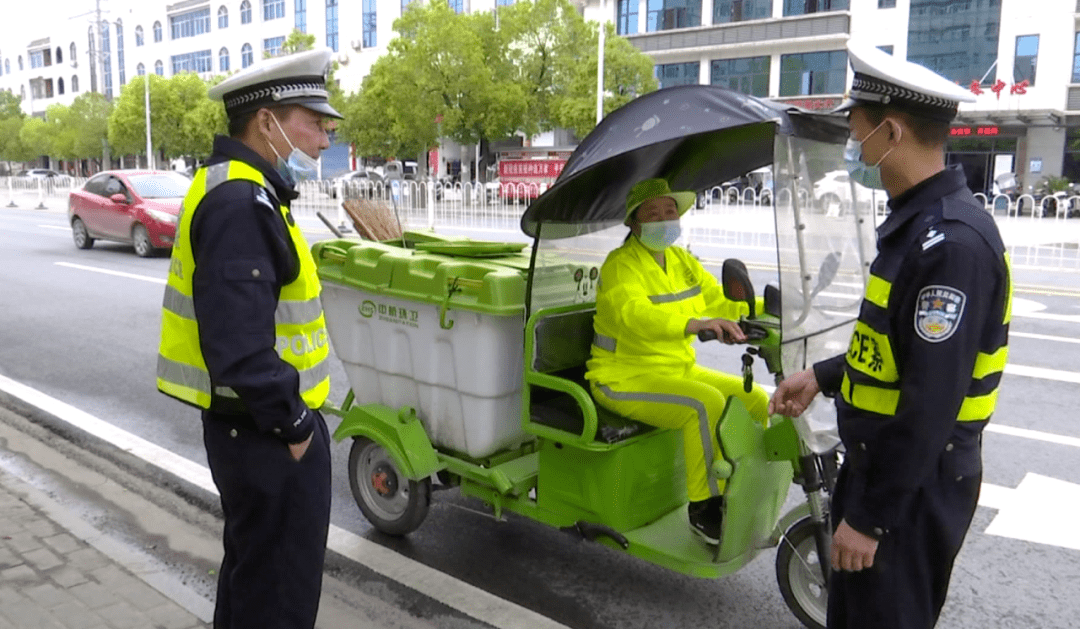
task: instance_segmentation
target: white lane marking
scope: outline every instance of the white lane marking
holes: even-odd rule
[[[1015,489],[983,483],[979,501],[979,505],[997,509],[998,513],[986,530],[986,534],[1006,537],[1076,550],[1080,550],[1080,538],[1075,533],[1075,522],[1080,519],[1080,485],[1073,483],[1029,472]]]
[[[59,266],[94,272],[137,280],[145,281],[163,285],[167,284],[167,280],[160,278],[118,271],[73,263],[61,262],[54,263]]]
[[[1032,333],[1025,333],[1013,331],[1009,331],[1009,337],[1011,338],[1015,337],[1036,339],[1067,343],[1080,343],[1080,338],[1063,337],[1059,336],[1047,335]]]
[[[1042,379],[1063,382],[1080,384],[1080,372],[1076,372],[1029,366],[1011,364],[1007,364],[1005,368],[1004,373],[1012,375]]]
[[[70,231],[71,228],[66,226],[46,225],[37,225],[37,227],[51,229],[56,229],[66,231]]]
[[[985,426],[984,431],[1017,437],[1080,448],[1080,438],[1021,428],[1003,425],[992,421]]]
[[[1043,320],[1065,322],[1076,323],[1080,323],[1080,315],[1057,314],[1037,312],[1030,313],[1014,313],[1013,318],[1022,318]]]
[[[505,629],[568,629],[567,627],[537,613],[415,561],[336,526],[330,525],[328,548],[385,576],[482,622]],[[183,478],[214,495],[219,495],[209,469],[37,390],[0,375],[0,389],[74,426],[146,461],[169,473]]]

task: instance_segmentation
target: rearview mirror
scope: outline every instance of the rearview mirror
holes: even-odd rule
[[[747,268],[742,261],[735,259],[726,259],[722,267],[722,283],[725,297],[730,300],[748,303],[749,309],[749,318],[754,318],[756,314],[756,302],[754,290]]]
[[[116,193],[109,196],[110,200],[118,204],[127,204],[127,199],[125,195],[121,193]]]
[[[764,305],[765,313],[775,317],[780,318],[782,313],[781,296],[780,289],[776,286],[771,284],[767,284],[764,290]]]

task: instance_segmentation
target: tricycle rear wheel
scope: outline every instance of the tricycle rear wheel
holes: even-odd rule
[[[828,589],[821,568],[821,561],[828,561],[828,558],[820,558],[815,535],[818,525],[809,517],[804,517],[788,528],[781,540],[776,559],[776,573],[780,591],[785,602],[797,618],[809,629],[825,629],[827,612]]]
[[[431,481],[427,478],[417,481],[411,480],[402,475],[391,457],[381,445],[365,437],[356,437],[351,447],[348,466],[350,486],[355,500],[364,515],[376,529],[385,534],[399,536],[407,534],[419,527],[428,513],[431,493]]]

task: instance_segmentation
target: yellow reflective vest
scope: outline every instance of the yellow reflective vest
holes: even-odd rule
[[[696,361],[696,354],[692,344],[693,338],[684,332],[691,318],[724,318],[734,320],[749,312],[746,304],[728,300],[716,278],[704,269],[698,260],[682,247],[672,246],[665,250],[666,268],[661,268],[650,251],[632,235],[622,246],[610,253],[602,266],[594,320],[594,342],[585,378],[599,383],[610,384],[642,373],[660,370],[682,370]]]
[[[195,265],[191,240],[191,225],[202,200],[215,187],[231,180],[248,180],[261,187],[274,199],[270,185],[256,168],[239,161],[226,161],[201,169],[196,174],[182,206],[163,304],[161,340],[157,368],[157,386],[160,391],[183,402],[205,409],[217,408],[222,401],[226,407],[235,409],[240,397],[230,387],[216,386],[206,366],[201,348],[192,289]],[[296,369],[299,375],[301,397],[308,408],[319,409],[329,395],[328,339],[320,300],[321,286],[309,247],[298,226],[286,219],[286,206],[277,204],[299,259],[297,278],[282,287],[275,313],[276,349],[282,360]]]

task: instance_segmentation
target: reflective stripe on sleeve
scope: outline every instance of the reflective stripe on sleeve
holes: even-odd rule
[[[999,389],[995,389],[990,393],[985,395],[972,397],[966,397],[963,402],[957,417],[957,421],[979,421],[988,419],[992,414],[995,408]]]
[[[984,378],[989,375],[1003,371],[1007,362],[1008,346],[1003,346],[992,354],[988,354],[980,352],[977,356],[972,376],[976,380]]]
[[[694,297],[700,294],[702,290],[700,286],[695,286],[678,293],[673,293],[654,295],[649,296],[650,302],[654,304],[673,303]]]
[[[891,283],[883,278],[870,274],[866,288],[865,299],[871,303],[883,309],[887,308],[889,297],[891,290]]]
[[[841,390],[843,398],[847,403],[856,408],[884,415],[894,415],[898,406],[900,391],[896,389],[890,389],[861,384],[852,382],[845,372]]]
[[[616,351],[617,343],[615,338],[598,333],[594,333],[594,337],[593,344],[599,348],[613,353]]]

